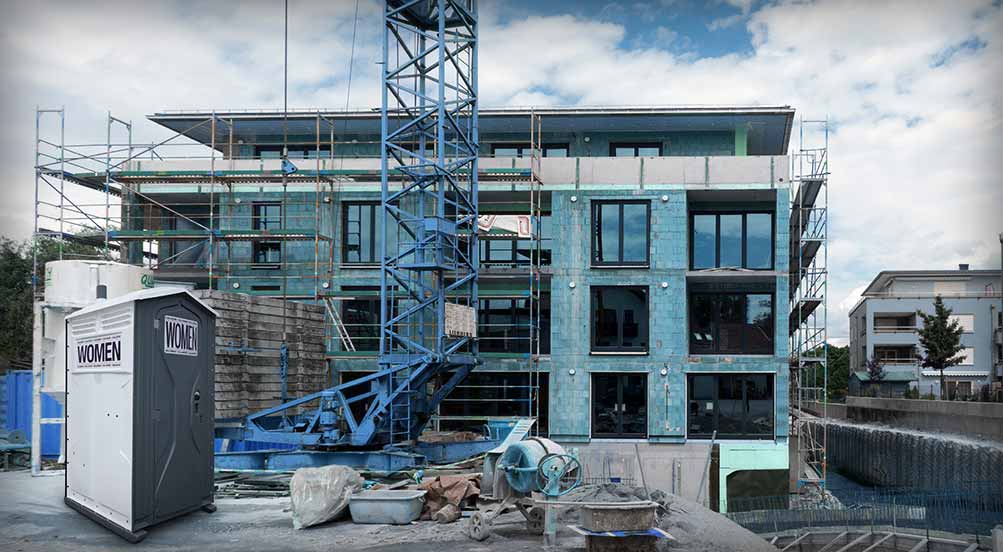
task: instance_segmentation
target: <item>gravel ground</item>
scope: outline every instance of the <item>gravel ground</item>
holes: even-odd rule
[[[446,550],[526,552],[542,549],[541,537],[528,534],[521,513],[511,513],[496,519],[491,538],[479,543],[467,538],[464,528],[465,520],[445,525],[425,521],[404,526],[360,525],[345,521],[334,522],[303,530],[292,529],[289,498],[222,498],[217,500],[218,512],[210,514],[199,511],[151,528],[145,540],[139,545],[131,545],[63,504],[63,479],[61,475],[33,478],[27,471],[0,473],[0,550],[16,552],[45,551],[66,552],[161,550],[242,552],[272,550],[318,551],[365,550],[376,552],[442,552]],[[656,491],[655,499],[664,504],[667,513],[661,517],[660,526],[679,540],[675,542],[661,541],[662,550],[686,552],[777,552],[763,540],[719,515],[691,502]],[[563,499],[620,501],[637,500],[642,490],[608,486],[585,488]],[[559,536],[561,550],[584,550],[584,539],[568,530],[565,524],[577,521],[574,508],[562,514],[562,527]]]

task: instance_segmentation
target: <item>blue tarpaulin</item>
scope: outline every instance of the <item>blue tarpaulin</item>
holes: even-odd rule
[[[29,442],[31,441],[32,395],[32,372],[28,370],[7,371],[6,380],[7,416],[5,429],[8,431],[19,430],[24,433]],[[42,455],[49,457],[57,457],[60,449],[60,426],[53,424],[42,425],[41,447]],[[43,393],[42,398],[42,418],[59,418],[63,416],[61,405],[53,398]]]

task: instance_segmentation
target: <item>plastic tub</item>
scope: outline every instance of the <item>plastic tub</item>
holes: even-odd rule
[[[424,502],[425,490],[371,490],[351,495],[349,505],[353,522],[364,524],[406,524],[420,517]]]

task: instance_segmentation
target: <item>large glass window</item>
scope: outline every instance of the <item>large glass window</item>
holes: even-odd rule
[[[608,201],[592,201],[592,267],[612,266],[649,266],[649,241],[650,201]]]
[[[379,264],[381,255],[378,229],[380,204],[375,202],[353,202],[343,204],[342,229],[342,262],[348,264],[366,264],[370,265]]]
[[[253,230],[262,231],[279,230],[282,226],[282,214],[281,203],[271,202],[258,202],[252,204],[252,216],[251,225]],[[257,265],[253,268],[276,268],[281,262],[282,249],[280,241],[254,241],[252,247],[253,262]]]
[[[379,341],[381,330],[379,296],[364,296],[350,299],[342,299],[341,304],[341,318],[356,351],[375,352],[379,350]]]
[[[774,354],[774,320],[773,295],[769,293],[716,293],[694,292],[689,295],[690,327],[690,354]]]
[[[648,348],[649,329],[647,287],[609,286],[593,286],[591,292],[592,344],[591,348],[592,352],[629,352],[646,353]]]
[[[549,379],[525,372],[483,372],[478,369],[473,372],[442,401],[436,418],[440,430],[460,430],[481,431],[489,418],[539,416],[537,427],[541,433],[546,434],[549,409]],[[440,383],[449,375],[445,375],[436,383]]]
[[[530,302],[528,298],[481,298],[478,313],[479,320],[478,335],[479,351],[487,353],[510,353],[527,354],[531,352],[530,325],[532,318],[530,310]],[[540,340],[540,354],[550,354],[550,293],[541,294],[538,335]],[[534,303],[533,308],[538,308]]]
[[[689,438],[706,439],[711,438],[716,430],[718,439],[774,439],[774,374],[689,374],[687,378],[688,388],[688,409],[687,434]]]
[[[773,213],[696,213],[691,216],[691,268],[695,270],[726,267],[769,270],[773,268],[774,234]]]
[[[269,241],[254,242],[253,253],[253,262],[258,265],[253,268],[277,268],[281,261],[281,242]]]
[[[341,286],[342,298],[336,304],[340,306],[340,317],[356,351],[365,352],[377,352],[379,348],[379,340],[381,335],[380,288],[371,286]],[[389,314],[393,317],[398,311],[398,302],[394,300],[394,307]]]
[[[645,374],[592,373],[592,436],[597,438],[612,437],[646,438],[647,434],[647,378]]]
[[[657,142],[651,143],[610,143],[610,157],[654,157],[662,155],[662,144]]]

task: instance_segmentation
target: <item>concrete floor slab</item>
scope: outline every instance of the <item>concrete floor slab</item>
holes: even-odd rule
[[[491,538],[481,544],[469,539],[463,532],[463,521],[445,525],[428,522],[420,522],[405,526],[357,525],[345,520],[304,530],[293,530],[288,498],[222,498],[217,500],[218,512],[210,514],[201,511],[154,526],[140,545],[132,545],[64,505],[63,500],[64,484],[62,475],[32,478],[27,471],[0,473],[0,550],[15,552],[54,551],[130,551],[188,550],[195,551],[256,551],[295,550],[299,551],[368,550],[383,552],[402,550],[413,552],[454,550],[519,552],[540,550],[542,537],[528,535],[523,522],[499,527]],[[584,542],[579,536],[562,536],[562,544],[572,548],[584,547]],[[517,522],[523,518],[515,513],[501,521]]]

